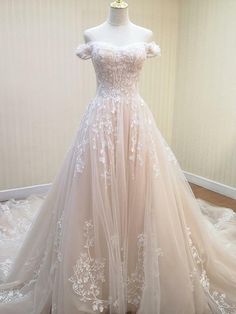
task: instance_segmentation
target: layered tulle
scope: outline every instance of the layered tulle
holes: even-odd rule
[[[201,206],[194,196],[185,178],[173,153],[158,130],[151,112],[141,97],[137,95],[132,97],[114,98],[96,96],[87,107],[74,140],[66,155],[60,171],[55,179],[49,192],[37,208],[34,214],[27,216],[29,229],[22,231],[19,249],[13,253],[10,244],[1,251],[1,259],[3,263],[8,252],[13,262],[9,263],[7,271],[1,273],[0,313],[5,314],[49,314],[52,306],[52,313],[62,314],[97,313],[101,312],[123,314],[129,311],[140,314],[177,314],[236,313],[236,252],[234,228],[236,223],[235,214],[230,209],[218,210],[218,216],[208,207]],[[6,226],[6,220],[3,213],[1,223]],[[13,228],[7,223],[8,229]]]

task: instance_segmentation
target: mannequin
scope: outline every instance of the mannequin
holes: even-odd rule
[[[96,41],[102,41],[110,43],[117,46],[124,46],[132,43],[139,42],[147,42],[151,40],[153,35],[152,31],[150,30],[134,24],[130,21],[128,11],[128,4],[123,1],[116,0],[115,2],[111,3],[110,8],[109,14],[107,20],[103,23],[95,27],[88,29],[84,31],[84,36],[85,42]]]

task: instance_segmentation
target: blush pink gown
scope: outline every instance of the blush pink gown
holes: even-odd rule
[[[233,211],[225,210],[219,213],[219,219],[211,219],[200,208],[173,153],[157,127],[152,113],[138,91],[138,81],[143,64],[147,58],[160,55],[160,47],[154,42],[138,42],[121,47],[100,41],[81,44],[77,49],[77,54],[81,59],[92,59],[97,79],[97,93],[86,108],[76,135],[49,192],[34,214],[27,214],[18,202],[19,210],[13,207],[11,212],[2,206],[1,216],[0,269],[0,314],[50,314],[73,314],[96,313],[124,314],[128,311],[139,314],[181,314],[236,313],[236,219]],[[24,212],[23,224],[13,215],[19,215]]]

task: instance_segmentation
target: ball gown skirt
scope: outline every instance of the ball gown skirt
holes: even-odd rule
[[[1,206],[0,299],[0,314],[73,314],[96,313],[123,314],[127,312],[142,314],[181,314],[236,313],[236,218],[234,212],[226,209],[203,213],[173,153],[158,129],[150,109],[138,92],[138,82],[143,63],[147,58],[160,55],[160,47],[154,42],[139,42],[120,47],[100,41],[80,44],[76,52],[81,59],[92,59],[97,79],[97,93],[86,108],[74,140],[69,148],[59,172],[55,178],[49,192],[38,205],[38,199],[31,198],[31,204],[38,208],[33,212],[25,208],[26,203],[15,202],[10,209],[7,204]]]

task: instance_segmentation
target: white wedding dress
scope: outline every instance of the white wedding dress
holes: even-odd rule
[[[128,311],[139,314],[181,314],[236,313],[236,217],[232,210],[219,209],[211,213],[201,210],[174,155],[157,128],[154,118],[149,108],[138,92],[138,78],[144,62],[148,57],[160,55],[160,47],[154,43],[138,42],[121,47],[99,41],[79,45],[77,55],[83,59],[92,59],[97,78],[97,93],[86,109],[75,138],[56,177],[48,194],[40,200],[36,198],[30,201],[38,209],[29,213],[20,202],[13,204],[11,209],[7,204],[1,206],[0,221],[1,230],[0,247],[0,314],[6,314],[72,314],[95,313],[124,314]]]

